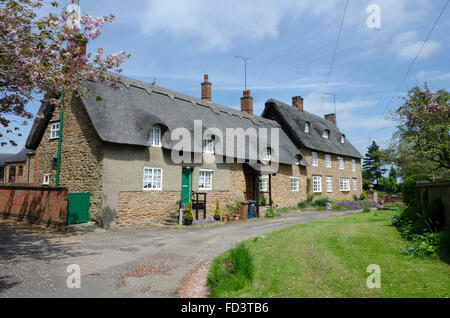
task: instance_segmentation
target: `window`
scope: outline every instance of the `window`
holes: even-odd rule
[[[16,167],[14,166],[10,166],[9,171],[9,175],[8,182],[12,183],[15,182],[16,171]]]
[[[316,152],[312,152],[312,165],[314,166],[318,166],[318,154]]]
[[[0,167],[0,183],[3,182],[4,182],[4,168],[2,167]]]
[[[269,191],[266,189],[268,189],[267,185],[268,181],[268,177],[267,176],[263,176],[259,178],[259,191],[261,192],[265,192]]]
[[[311,123],[307,122],[305,124],[305,133],[309,133],[310,131],[310,124]]]
[[[214,153],[214,149],[213,147],[214,145],[213,140],[209,139],[205,139],[204,141],[203,139],[203,152],[206,153]]]
[[[338,157],[339,164],[339,168],[340,170],[344,170],[344,158],[342,157]]]
[[[296,156],[295,159],[295,165],[300,165],[300,160],[298,156]]]
[[[212,188],[212,179],[213,171],[209,170],[200,170],[199,173],[199,189],[202,190],[211,190]]]
[[[150,129],[150,137],[149,135],[150,146],[154,146],[159,147],[161,146],[161,129],[157,127],[155,127]]]
[[[325,164],[326,168],[332,168],[332,166],[331,155],[325,155]]]
[[[326,178],[326,182],[327,192],[329,193],[333,192],[332,187],[332,178],[331,176],[327,176]]]
[[[356,191],[357,191],[357,179],[355,178],[353,178],[352,182],[353,180],[353,190]]]
[[[300,182],[299,178],[291,178],[291,191],[294,192],[299,192],[299,182]]]
[[[267,148],[264,153],[263,156],[263,160],[266,161],[270,161],[271,159],[271,148]]]
[[[344,144],[345,142],[345,135],[342,135],[341,138],[341,143]]]
[[[161,190],[162,188],[162,172],[163,172],[162,168],[148,167],[144,167],[143,185],[143,189],[146,190]]]
[[[323,133],[323,138],[328,139],[329,139],[329,132],[330,134],[329,130],[324,130]]]
[[[353,159],[352,162],[352,171],[355,172],[356,170],[356,160]]]
[[[23,176],[23,166],[19,166],[18,169],[18,174],[16,175],[20,176]]]
[[[347,178],[340,178],[340,190],[344,192],[350,191],[350,180]]]
[[[50,139],[58,139],[59,137],[60,123],[58,122],[54,122],[50,124]]]
[[[50,174],[44,174],[43,177],[43,183],[41,184],[45,185],[49,185],[50,183]]]
[[[313,176],[313,191],[316,193],[321,193],[322,191],[322,178],[323,177],[315,175],[317,176]]]

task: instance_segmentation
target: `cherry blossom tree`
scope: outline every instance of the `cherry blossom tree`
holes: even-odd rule
[[[26,110],[26,106],[38,96],[47,96],[43,99],[61,108],[61,92],[75,93],[81,96],[90,93],[82,86],[86,80],[101,81],[108,81],[112,87],[118,88],[115,84],[115,77],[109,71],[121,73],[120,65],[130,56],[124,51],[105,56],[103,49],[99,48],[95,54],[86,54],[86,45],[100,36],[100,28],[114,20],[114,15],[95,17],[85,15],[75,16],[63,8],[59,14],[50,13],[44,16],[41,11],[44,6],[43,0],[1,0],[0,9],[0,140],[1,147],[9,144],[16,146],[15,138],[20,137],[20,126],[33,117],[32,113]],[[54,8],[58,8],[58,2],[50,2]],[[21,118],[19,122],[11,118]],[[43,115],[37,114],[38,120]]]

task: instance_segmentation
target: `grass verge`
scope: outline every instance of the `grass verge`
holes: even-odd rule
[[[360,213],[342,217],[333,217],[288,227],[245,242],[245,246],[252,257],[255,271],[253,279],[242,280],[235,274],[232,282],[216,287],[212,286],[212,297],[280,297],[284,298],[305,297],[450,297],[450,265],[439,259],[425,260],[403,254],[399,251],[407,244],[395,227],[389,225],[393,211],[375,211],[367,213]],[[366,284],[368,276],[367,267],[371,264],[378,264],[381,269],[381,289],[369,289]],[[218,277],[217,271],[223,274],[223,261],[231,256],[227,252],[214,260],[209,277]]]

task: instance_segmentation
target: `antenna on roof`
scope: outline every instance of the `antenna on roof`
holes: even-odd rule
[[[253,58],[249,57],[239,56],[235,56],[235,58],[238,58],[243,60],[244,61],[245,73],[245,88],[243,89],[247,90],[247,61],[249,60],[253,60]]]
[[[324,95],[333,96],[334,100],[334,114],[336,114],[336,94],[328,93],[327,93]]]
[[[154,86],[155,85],[157,80],[156,77],[155,77],[151,85]]]

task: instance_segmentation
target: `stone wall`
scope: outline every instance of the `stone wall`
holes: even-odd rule
[[[60,186],[68,188],[69,192],[91,192],[91,199],[90,216],[92,221],[101,223],[102,219],[101,203],[102,197],[102,163],[103,153],[102,144],[80,100],[74,98],[70,104],[71,97],[66,95],[66,105],[64,112],[62,135],[60,178]],[[58,144],[58,139],[50,139],[50,125],[48,125],[41,142],[39,146],[36,150],[35,161],[35,178],[38,184],[42,184],[44,174],[50,174],[50,186],[56,185],[56,165],[52,164],[52,158],[57,156]],[[59,111],[55,111],[52,118],[51,122],[59,121]]]
[[[445,222],[446,227],[450,229],[450,181],[437,181],[433,182],[426,182],[418,184],[419,191],[420,209],[424,214],[429,204],[436,199],[440,199],[443,205]]]

